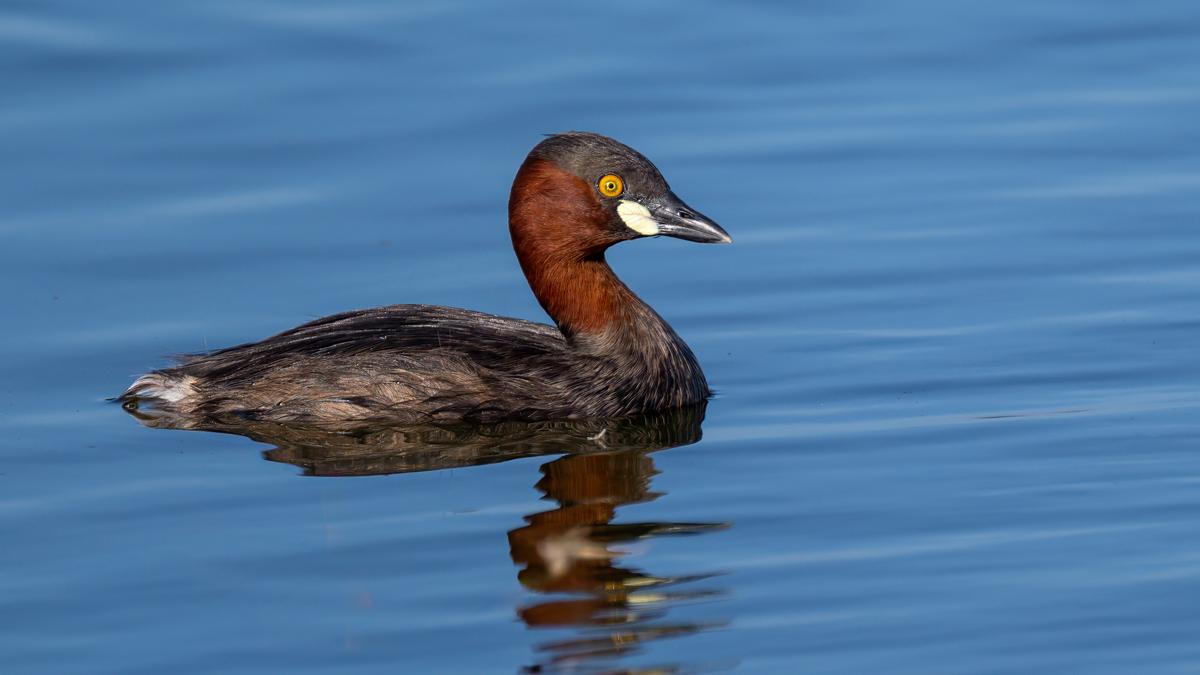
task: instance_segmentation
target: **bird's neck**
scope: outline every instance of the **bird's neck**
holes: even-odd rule
[[[509,225],[515,252],[535,296],[569,341],[584,335],[598,335],[636,327],[639,321],[662,321],[616,277],[604,258],[605,249],[617,241],[607,224],[610,216],[602,207],[589,184],[549,160],[530,158],[522,165],[515,179],[509,205]]]
[[[518,255],[533,293],[541,305],[569,341],[585,340],[592,341],[602,336],[637,333],[664,323],[661,318],[620,280],[608,265],[602,253],[589,257],[571,256],[534,250]]]
[[[587,259],[557,259],[554,263],[532,266],[523,262],[530,285],[542,306],[555,321],[571,349],[582,355],[599,358],[611,368],[615,380],[598,386],[607,386],[619,392],[617,397],[633,411],[640,409],[664,409],[701,402],[711,395],[705,377],[690,348],[659,315],[622,283],[601,256]]]
[[[572,350],[598,358],[612,376],[597,382],[598,396],[620,404],[606,407],[604,412],[621,413],[672,408],[704,401],[710,393],[702,371],[689,348],[662,318],[620,281],[605,260],[604,251],[618,239],[607,226],[609,218],[595,196],[592,186],[547,160],[532,157],[523,164],[515,179],[509,205],[509,223],[514,249],[535,297],[560,329]]]

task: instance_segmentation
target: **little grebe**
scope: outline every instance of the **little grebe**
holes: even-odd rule
[[[514,249],[531,289],[557,327],[455,308],[425,305],[396,305],[331,315],[258,342],[185,358],[180,365],[151,372],[137,379],[118,399],[133,408],[140,402],[177,416],[233,416],[277,422],[338,422],[357,419],[395,422],[537,420],[623,416],[696,404],[712,395],[692,351],[663,319],[618,279],[605,260],[605,249],[621,241],[660,234],[698,242],[727,243],[732,240],[720,226],[679,200],[651,161],[618,141],[593,133],[572,132],[547,137],[531,151],[515,177],[509,203],[509,225]]]

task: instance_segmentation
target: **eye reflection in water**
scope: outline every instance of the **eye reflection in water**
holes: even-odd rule
[[[632,419],[474,425],[437,425],[394,427],[301,427],[228,418],[182,419],[144,410],[130,410],[145,426],[233,433],[274,445],[263,458],[302,467],[308,476],[363,476],[456,468],[542,455],[564,455],[540,466],[541,478],[534,486],[557,507],[525,516],[525,524],[507,532],[512,562],[519,567],[518,582],[540,597],[516,608],[517,616],[531,629],[575,630],[574,636],[536,643],[536,662],[523,668],[526,673],[664,673],[695,672],[701,664],[664,664],[651,667],[621,668],[618,661],[641,652],[648,643],[670,637],[685,636],[724,625],[722,621],[671,621],[670,608],[720,594],[703,583],[714,575],[705,572],[668,576],[656,575],[621,563],[629,548],[641,541],[668,535],[694,535],[728,527],[726,523],[678,522],[614,522],[619,507],[654,501],[664,495],[651,490],[652,478],[658,473],[651,452],[698,442],[706,407],[700,406]]]

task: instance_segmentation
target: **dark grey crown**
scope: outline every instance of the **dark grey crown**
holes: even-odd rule
[[[550,160],[592,185],[596,185],[602,176],[610,173],[618,175],[624,181],[626,194],[636,197],[653,197],[668,193],[669,186],[655,165],[639,152],[611,138],[591,132],[571,131],[550,136],[538,144],[530,153],[530,157]]]

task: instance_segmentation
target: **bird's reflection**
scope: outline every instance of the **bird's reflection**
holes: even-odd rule
[[[709,596],[715,591],[678,585],[701,580],[707,575],[660,576],[619,564],[624,546],[641,539],[674,534],[694,534],[724,527],[718,523],[650,522],[613,523],[618,507],[653,500],[662,495],[650,490],[651,478],[658,472],[646,449],[627,449],[613,452],[568,455],[542,465],[538,488],[557,503],[557,508],[525,516],[526,525],[509,531],[510,554],[515,564],[524,566],[518,577],[523,585],[537,593],[554,596],[520,607],[518,614],[530,628],[586,628],[585,635],[539,644],[544,659],[529,672],[591,672],[586,668],[636,650],[648,641],[697,632],[711,625],[692,622],[670,622],[665,615],[672,603]]]
[[[530,628],[566,631],[536,644],[536,662],[523,668],[527,673],[653,673],[694,672],[699,664],[670,664],[632,669],[619,666],[622,658],[641,652],[648,643],[664,638],[691,634],[720,625],[721,621],[672,621],[671,607],[716,595],[707,572],[659,576],[621,562],[630,547],[644,547],[637,542],[668,535],[693,535],[727,527],[724,523],[684,522],[614,522],[620,507],[652,501],[664,496],[650,488],[657,471],[651,452],[698,442],[705,410],[704,405],[634,419],[476,425],[440,425],[393,427],[299,427],[237,419],[182,420],[130,411],[148,426],[196,429],[239,434],[276,446],[263,454],[267,460],[297,465],[314,476],[360,476],[455,468],[541,455],[564,455],[542,465],[536,486],[556,507],[525,516],[523,525],[507,532],[511,558],[519,568],[518,581],[538,596],[516,608],[518,617]]]

